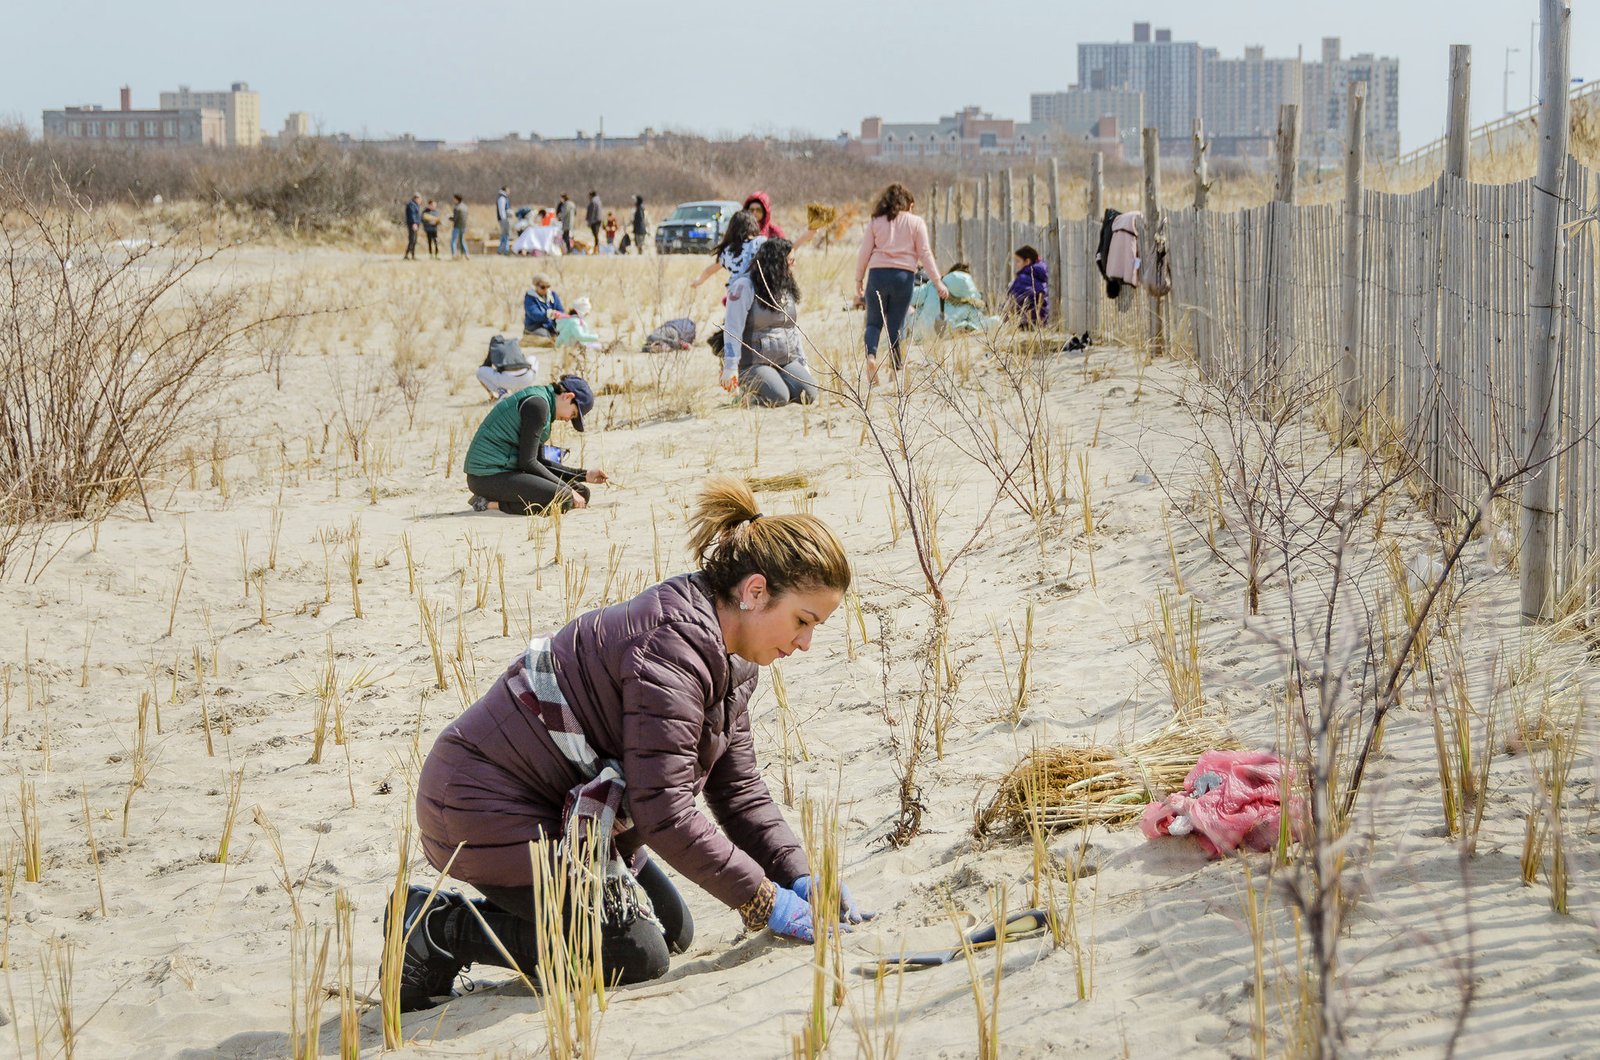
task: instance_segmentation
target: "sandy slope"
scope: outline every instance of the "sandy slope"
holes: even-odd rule
[[[1147,733],[1171,717],[1170,699],[1139,628],[1172,577],[1162,519],[1193,485],[1187,367],[1162,362],[1137,379],[1132,356],[1113,349],[1053,369],[1053,415],[1090,459],[1098,531],[1093,587],[1073,506],[1040,549],[1031,523],[1004,504],[952,575],[952,654],[964,670],[944,757],[925,766],[925,832],[901,851],[880,844],[896,813],[887,715],[909,710],[927,611],[907,540],[891,543],[885,473],[848,409],[745,411],[724,403],[704,347],[673,363],[632,353],[597,360],[592,381],[686,384],[694,412],[642,423],[661,394],[606,397],[578,457],[619,482],[563,524],[559,566],[552,533],[513,517],[468,512],[459,464],[465,438],[487,407],[470,374],[489,335],[515,321],[528,263],[410,264],[367,256],[246,251],[232,259],[225,279],[256,284],[306,277],[312,299],[355,307],[307,325],[286,357],[281,391],[245,357],[214,393],[226,429],[225,494],[212,482],[206,431],[194,483],[180,466],[158,490],[153,524],[132,504],[68,540],[38,580],[0,583],[0,656],[8,665],[4,843],[20,839],[17,775],[38,786],[45,880],[15,885],[9,930],[7,1029],[22,1054],[59,1052],[40,963],[52,939],[71,942],[78,1056],[282,1056],[287,1049],[291,907],[255,808],[278,829],[306,921],[331,923],[335,889],[348,888],[357,908],[357,986],[374,984],[383,904],[414,755],[463,705],[456,685],[438,691],[401,540],[409,535],[419,593],[439,608],[444,652],[465,641],[468,685],[484,688],[516,651],[524,630],[556,627],[567,613],[562,587],[588,567],[583,607],[632,588],[684,566],[683,506],[707,471],[810,474],[809,494],[765,494],[768,511],[805,505],[839,529],[857,564],[872,644],[847,659],[843,612],[783,672],[811,757],[793,766],[796,790],[840,794],[848,882],[881,919],[846,941],[847,960],[948,939],[944,902],[983,917],[992,885],[1024,903],[1030,869],[1026,848],[971,839],[972,810],[1033,740]],[[1501,758],[1479,856],[1463,867],[1441,833],[1431,731],[1418,711],[1394,724],[1364,821],[1377,835],[1341,978],[1356,1055],[1440,1055],[1468,974],[1477,984],[1463,1055],[1589,1056],[1600,1021],[1588,755],[1576,777],[1574,917],[1552,915],[1544,887],[1522,888],[1516,872],[1528,778],[1521,757]],[[1079,1001],[1074,954],[1031,941],[1007,952],[1000,1023],[1008,1055],[1251,1055],[1252,947],[1244,922],[1244,862],[1207,863],[1195,848],[1120,829],[1089,835],[1076,907],[1090,997]],[[700,934],[666,981],[616,992],[604,1023],[602,1056],[783,1056],[810,1003],[809,949],[739,931],[737,917],[690,889]],[[1240,631],[1240,589],[1180,519],[1172,523],[1187,586],[1204,604],[1207,697],[1241,735],[1268,746],[1284,678],[1270,645]],[[543,1050],[538,1002],[480,968],[479,989],[442,1010],[408,1017],[409,1055],[532,1056]],[[694,260],[558,262],[558,290],[595,299],[602,333],[635,348],[643,329],[682,310]],[[967,974],[960,964],[904,979],[895,1034],[900,1056],[973,1056],[977,1036]],[[849,256],[805,257],[807,331],[830,354],[851,349],[860,317],[842,311]],[[990,625],[1017,622],[1036,604],[1034,693],[1019,727],[997,720],[1004,687]],[[313,684],[330,640],[344,678],[370,667],[372,685],[347,694],[346,741],[310,766]],[[420,346],[437,354],[411,424],[388,382],[388,356],[409,304],[421,306]],[[947,447],[933,457],[949,493],[944,540],[958,542],[994,486]],[[1274,1055],[1293,978],[1293,927],[1281,906],[1271,918],[1281,948],[1267,970]],[[873,1039],[871,987],[855,979],[835,1028],[836,1056]],[[140,693],[153,694],[149,778],[121,828]],[[339,442],[339,388],[350,408],[377,397],[365,474]],[[754,706],[759,744],[777,789],[780,735],[767,681]],[[242,804],[227,865],[213,863],[231,770],[242,770]],[[1473,606],[1474,650],[1489,651],[1500,634],[1486,618],[1506,587],[1491,579]],[[283,518],[275,569],[264,570],[267,623],[241,569],[264,566],[276,508]],[[79,802],[86,791],[101,855],[107,915],[101,916]],[[361,607],[355,617],[346,565],[351,523],[359,522]],[[504,637],[494,555],[504,556],[510,635]],[[378,1052],[377,1012],[367,1013],[364,1047]],[[327,1008],[324,1050],[338,1048],[333,1006]],[[1055,840],[1063,857],[1084,850],[1076,833]],[[210,710],[214,754],[207,754],[201,702]],[[171,637],[167,614],[187,555]]]

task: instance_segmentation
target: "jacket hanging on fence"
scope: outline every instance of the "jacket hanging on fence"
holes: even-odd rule
[[[1142,225],[1142,214],[1137,211],[1120,213],[1108,209],[1102,225],[1099,259],[1101,270],[1106,279],[1107,298],[1116,298],[1123,285],[1137,286],[1139,282],[1139,265],[1138,250],[1140,229]]]

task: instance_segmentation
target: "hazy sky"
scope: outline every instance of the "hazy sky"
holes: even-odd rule
[[[1095,0],[1044,0],[1026,4],[960,0],[804,0],[782,4],[704,0],[595,0],[551,5],[503,0],[282,0],[240,6],[220,1],[15,0],[5,25],[13,45],[0,69],[0,117],[39,130],[40,111],[88,101],[116,107],[119,85],[131,84],[135,107],[155,107],[159,91],[186,84],[199,91],[245,80],[262,95],[263,126],[273,133],[289,111],[306,110],[323,131],[461,139],[521,132],[563,137],[598,127],[623,136],[646,126],[715,134],[798,130],[822,136],[858,130],[861,117],[874,113],[892,121],[929,121],[971,102],[1004,117],[1028,118],[1028,93],[1063,89],[1076,80],[1076,43],[1130,39],[1134,20],[1148,21],[1234,57],[1248,44],[1262,44],[1271,56],[1317,55],[1322,36],[1341,36],[1345,55],[1368,51],[1400,58],[1402,149],[1429,141],[1443,132],[1449,44],[1472,44],[1474,123],[1499,115],[1507,46],[1511,47],[1511,108],[1527,104],[1530,23],[1537,18],[1538,0],[1350,0],[1313,6],[1275,0],[1139,0],[1127,5]],[[1600,10],[1574,3],[1571,68],[1575,76],[1600,77]]]

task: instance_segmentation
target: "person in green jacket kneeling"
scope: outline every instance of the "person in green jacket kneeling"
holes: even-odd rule
[[[579,433],[584,430],[583,416],[594,408],[594,394],[589,384],[577,375],[566,375],[553,384],[530,386],[501,398],[486,416],[469,445],[464,465],[475,511],[494,509],[521,515],[587,507],[590,493],[586,483],[601,484],[609,480],[605,470],[567,467],[560,463],[565,451],[548,444],[554,420],[568,420]]]

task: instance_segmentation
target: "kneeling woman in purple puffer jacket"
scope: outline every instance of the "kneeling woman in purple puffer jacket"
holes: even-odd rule
[[[809,648],[814,628],[836,610],[851,579],[841,542],[825,524],[806,514],[763,516],[744,482],[722,477],[703,487],[691,524],[691,544],[702,569],[661,582],[631,600],[582,615],[549,637],[535,638],[486,694],[439,735],[421,771],[416,815],[428,861],[483,892],[475,911],[462,896],[441,891],[424,914],[427,888],[413,887],[404,913],[407,942],[401,1002],[409,1011],[449,992],[455,976],[470,963],[504,966],[505,960],[478,920],[479,913],[525,973],[532,975],[537,951],[530,841],[558,840],[583,828],[612,839],[602,915],[602,962],[607,980],[639,983],[665,974],[671,953],[686,950],[694,932],[688,910],[653,855],[739,913],[748,928],[809,940],[811,879],[804,850],[773,801],[755,759],[747,706],[756,685],[757,667]],[[853,923],[864,917],[845,894],[840,914]],[[702,793],[716,823],[696,809]]]

